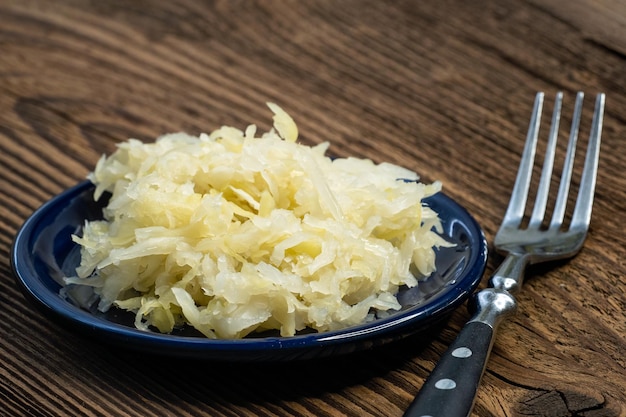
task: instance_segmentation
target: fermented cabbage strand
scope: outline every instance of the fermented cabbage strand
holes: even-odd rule
[[[132,139],[120,144],[110,157],[103,156],[89,178],[96,185],[94,199],[111,194],[101,220],[86,222],[81,235],[73,238],[81,246],[81,262],[76,277],[66,278],[68,284],[92,286],[99,297],[98,309],[105,311],[113,306],[135,312],[137,328],[167,333],[180,326],[189,324],[209,338],[241,338],[253,331],[278,330],[282,336],[291,336],[308,327],[320,331],[340,329],[373,319],[375,313],[401,308],[395,295],[401,285],[413,286],[435,269],[435,247],[449,244],[438,235],[440,224],[436,213],[421,201],[440,190],[440,183],[422,184],[415,173],[395,165],[354,158],[332,160],[325,155],[329,143],[309,147],[297,143],[298,130],[292,119],[279,106],[269,103],[274,116],[274,128],[258,137],[254,124],[243,131],[227,126],[197,137],[182,133],[164,135],[151,144]]]

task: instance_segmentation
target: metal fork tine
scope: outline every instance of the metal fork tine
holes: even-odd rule
[[[567,204],[567,198],[569,193],[571,178],[575,156],[580,122],[581,118],[584,93],[578,91],[576,98],[574,113],[570,130],[570,134],[567,151],[562,173],[554,211],[549,228],[552,229],[559,229],[562,225]]]
[[[540,118],[542,110],[544,97],[544,93],[539,92],[536,96],[527,135],[526,141],[511,198],[502,223],[504,225],[515,227],[519,225],[523,218],[525,210],[526,202],[530,185],[535,156],[540,123]]]
[[[605,94],[598,94],[596,101],[592,124],[583,173],[580,186],[575,208],[570,226],[570,230],[587,230],[590,223],[599,159],[600,143],[605,101]]]
[[[558,136],[562,103],[563,93],[559,92],[556,96],[548,142],[546,150],[542,172],[535,202],[529,224],[529,228],[539,228],[543,222],[547,204],[556,150],[556,145]]]

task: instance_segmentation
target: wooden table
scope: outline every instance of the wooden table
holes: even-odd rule
[[[163,416],[341,416],[400,416],[470,314],[462,306],[431,338],[406,340],[383,348],[340,358],[283,364],[232,365],[149,357],[95,343],[48,321],[22,295],[12,275],[9,259],[13,237],[26,218],[50,197],[83,180],[102,154],[114,151],[115,144],[131,137],[149,141],[166,132],[183,131],[196,134],[225,125],[271,127],[271,115],[264,103],[271,100],[282,106],[298,123],[303,144],[331,141],[331,154],[393,162],[419,172],[424,181],[442,180],[445,192],[468,209],[480,223],[491,243],[505,209],[523,144],[535,91],[546,91],[549,106],[557,90],[566,92],[564,126],[571,113],[574,91],[586,91],[588,115],[596,92],[608,94],[596,198],[590,232],[583,251],[570,262],[532,270],[520,296],[518,313],[502,325],[476,401],[472,416],[626,416],[626,241],[626,175],[623,170],[626,151],[626,6],[617,0],[393,1],[166,1],[7,0],[0,7],[0,414],[10,416]],[[486,272],[492,272],[500,259],[491,255]]]

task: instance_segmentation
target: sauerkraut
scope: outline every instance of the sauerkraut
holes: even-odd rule
[[[297,143],[298,130],[292,118],[275,104],[268,104],[274,115],[274,128],[258,137],[255,124],[242,130],[227,126],[197,137],[182,133],[164,135],[151,144],[132,139],[122,143],[110,157],[102,156],[89,178],[95,185],[94,199],[110,195],[101,220],[85,222],[81,235],[72,236],[81,250],[81,261],[74,277],[65,278],[68,285],[90,286],[99,298],[98,310],[106,311],[114,306],[134,313],[136,328],[167,333],[183,325],[192,326],[208,338],[241,338],[254,331],[278,330],[282,336],[291,336],[306,328],[324,331],[339,329],[373,319],[376,313],[400,309],[395,295],[401,285],[413,286],[435,269],[435,247],[450,245],[440,236],[439,216],[421,201],[441,189],[440,183],[423,184],[413,172],[390,163],[374,164],[371,160],[352,158],[331,159],[325,155],[328,142],[311,147]]]

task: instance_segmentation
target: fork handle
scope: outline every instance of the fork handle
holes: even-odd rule
[[[477,309],[475,315],[462,329],[454,342],[443,355],[433,371],[422,387],[418,395],[405,413],[404,417],[468,417],[472,409],[478,387],[484,371],[492,347],[496,329],[502,318],[514,311],[516,306],[515,299],[506,290],[490,288],[486,288],[477,294],[475,300]]]

